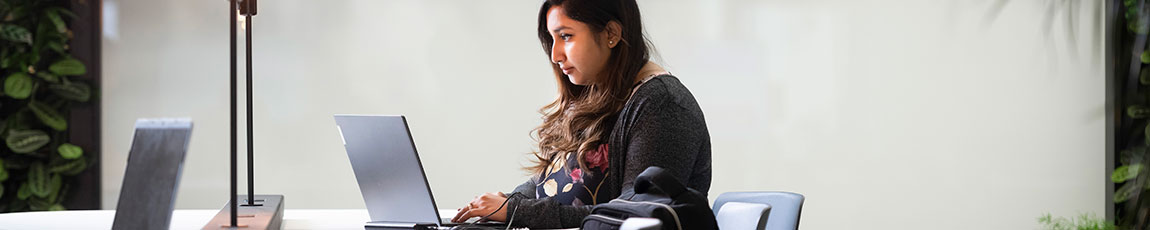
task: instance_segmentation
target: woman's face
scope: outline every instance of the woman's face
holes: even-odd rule
[[[608,60],[611,48],[615,42],[608,37],[606,32],[593,32],[585,23],[572,19],[565,14],[561,7],[555,6],[548,11],[547,22],[547,27],[550,32],[554,42],[551,48],[551,62],[558,64],[564,75],[566,75],[573,84],[580,85],[591,85],[599,82],[604,74],[601,73]]]

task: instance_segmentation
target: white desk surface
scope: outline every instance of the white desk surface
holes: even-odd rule
[[[115,214],[115,210],[88,210],[84,211],[31,212],[0,214],[0,229],[6,230],[27,229],[111,229]],[[353,229],[364,230],[364,224],[370,219],[366,209],[285,209],[284,214],[283,229]],[[171,229],[200,229],[221,210],[175,210],[170,225]],[[441,210],[440,213],[454,215],[456,210]]]

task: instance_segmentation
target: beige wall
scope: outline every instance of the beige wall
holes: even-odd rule
[[[1049,1],[1030,0],[1010,1],[996,17],[992,1],[944,0],[788,0],[641,0],[647,29],[666,64],[693,91],[707,116],[713,144],[714,174],[711,199],[723,191],[786,190],[808,195],[802,221],[803,229],[1035,229],[1036,217],[1046,212],[1064,216],[1104,211],[1104,70],[1102,66],[1102,1],[1076,1],[1054,7],[1052,30],[1044,30]],[[288,208],[360,208],[364,207],[331,116],[336,113],[407,114],[440,208],[455,208],[481,192],[509,190],[526,178],[519,169],[532,145],[527,133],[540,122],[536,110],[554,97],[554,84],[533,30],[538,1],[284,0],[262,2],[255,26],[257,193],[285,194]],[[181,116],[195,119],[195,129],[177,201],[179,209],[217,209],[225,203],[227,191],[227,4],[223,1],[173,0],[105,0],[103,111],[103,206],[115,208],[134,120],[141,117]]]

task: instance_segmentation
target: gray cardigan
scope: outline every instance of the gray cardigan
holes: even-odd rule
[[[694,97],[676,77],[667,74],[654,78],[639,86],[621,111],[608,140],[609,167],[603,190],[611,192],[611,198],[633,194],[633,179],[649,166],[659,166],[674,174],[684,184],[707,195],[711,180],[711,151],[708,131],[703,114]],[[568,228],[579,227],[583,218],[589,215],[592,205],[574,206],[561,204],[549,198],[537,199],[527,199],[512,196],[507,206],[508,219],[514,211],[513,225],[519,227],[542,228]],[[536,198],[537,181],[530,179],[512,191]]]

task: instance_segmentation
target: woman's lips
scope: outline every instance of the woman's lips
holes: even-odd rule
[[[569,75],[573,72],[574,68],[575,67],[566,67],[562,69],[562,72],[567,75]]]

